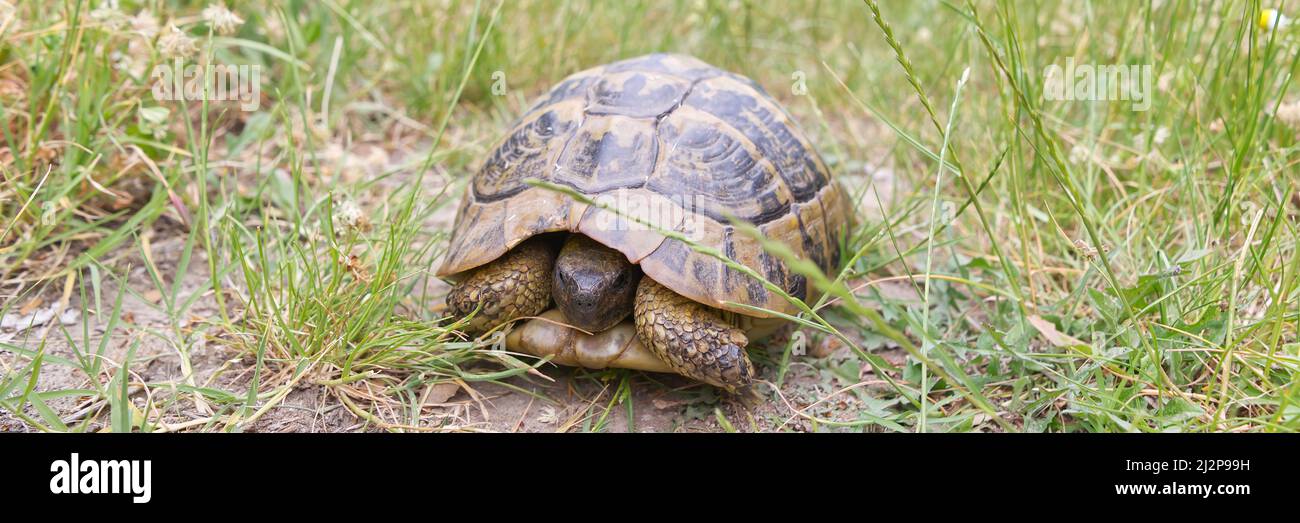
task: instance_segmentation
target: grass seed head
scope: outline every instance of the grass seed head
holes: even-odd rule
[[[162,56],[166,58],[187,58],[197,53],[198,49],[195,39],[191,37],[174,24],[170,24],[166,33],[159,39],[158,46],[159,51]]]
[[[216,33],[223,35],[229,35],[234,34],[239,27],[244,23],[244,19],[239,16],[226,7],[225,3],[219,3],[208,6],[203,12],[203,18],[209,22]]]
[[[127,17],[114,6],[102,4],[92,11],[89,16],[91,20],[98,24],[101,28],[111,32],[119,31],[127,25],[128,21]]]
[[[134,16],[129,21],[132,31],[147,40],[152,41],[159,33],[159,23],[156,17],[149,10],[142,10]]]

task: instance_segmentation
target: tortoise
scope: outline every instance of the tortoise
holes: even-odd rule
[[[513,320],[527,320],[505,336],[508,349],[538,356],[552,356],[555,363],[595,368],[615,367],[677,373],[734,392],[748,388],[756,373],[745,350],[750,340],[772,334],[785,322],[779,317],[798,313],[794,305],[758,280],[689,244],[707,247],[752,270],[790,296],[806,300],[814,290],[779,258],[764,251],[759,240],[736,229],[733,220],[749,224],[825,272],[834,272],[840,261],[839,239],[852,221],[844,193],[812,145],[781,106],[753,81],[683,54],[651,54],[585,70],[567,77],[527,110],[472,177],[457,213],[447,253],[437,274],[455,283],[447,295],[448,311],[469,319],[463,330],[477,335]],[[571,189],[583,199],[531,182],[533,178]]]

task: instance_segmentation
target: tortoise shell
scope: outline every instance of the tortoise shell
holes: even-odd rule
[[[755,225],[765,237],[783,243],[799,257],[813,261],[823,272],[834,273],[840,260],[839,234],[849,224],[848,201],[818,154],[787,113],[753,81],[684,55],[652,54],[581,71],[566,78],[526,112],[476,173],[458,210],[452,237],[439,276],[454,275],[490,262],[533,235],[558,231],[578,232],[622,253],[657,282],[695,301],[748,316],[771,317],[734,304],[742,304],[792,315],[797,309],[756,280],[683,243],[636,222],[636,218],[686,235],[703,246],[714,248],[802,300],[810,298],[807,281],[761,247],[758,241],[734,229],[728,215]],[[620,210],[620,214],[574,200],[562,193],[524,183],[531,178],[560,184]]]

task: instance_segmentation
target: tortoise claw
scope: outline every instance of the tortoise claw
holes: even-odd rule
[[[745,351],[748,339],[744,332],[725,321],[714,311],[673,291],[649,278],[643,278],[639,284],[635,300],[634,322],[641,338],[653,353],[665,361],[677,372],[688,377],[720,387],[734,393],[751,384],[755,376],[755,370]]]

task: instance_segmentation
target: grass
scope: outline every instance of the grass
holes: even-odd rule
[[[663,388],[653,376],[615,370],[574,373],[599,392],[573,406],[519,385],[549,368],[458,335],[456,318],[445,318],[433,269],[447,242],[446,223],[469,176],[512,120],[552,83],[592,65],[654,51],[684,52],[754,78],[793,113],[856,201],[857,226],[844,240],[844,271],[826,275],[769,241],[765,246],[825,293],[790,319],[803,331],[789,343],[752,354],[774,379],[758,389],[776,410],[738,410],[698,386],[683,391],[682,422],[730,431],[804,429],[857,431],[1293,431],[1300,428],[1298,193],[1296,188],[1299,28],[1265,29],[1256,22],[1265,8],[1300,17],[1300,5],[1248,1],[1116,3],[993,0],[896,3],[812,0],[791,5],[733,1],[623,2],[231,2],[244,23],[225,35],[203,19],[203,3],[121,1],[116,14],[94,1],[0,3],[0,314],[17,319],[52,308],[77,318],[0,333],[0,427],[56,431],[255,430],[307,385],[326,395],[314,416],[346,412],[344,429],[411,431],[480,429],[433,402],[449,388],[473,391],[487,381],[531,396],[555,428],[590,431],[639,428],[637,388]],[[262,98],[255,112],[230,102],[158,101],[152,95],[151,67],[168,63],[167,23],[174,22],[212,62],[261,66]],[[1128,101],[1053,101],[1046,96],[1044,69],[1071,58],[1080,65],[1151,65],[1151,107],[1137,112]],[[797,355],[805,344],[848,348],[821,359]]]

